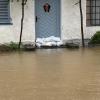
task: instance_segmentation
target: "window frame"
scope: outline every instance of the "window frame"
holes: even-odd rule
[[[99,10],[99,12],[97,13],[97,8],[99,8],[100,9],[100,6],[97,6],[96,3],[97,3],[97,1],[99,1],[99,0],[87,0],[87,2],[86,2],[86,24],[87,26],[100,26],[100,10]],[[97,19],[97,14],[99,15],[99,19]],[[96,21],[98,21],[99,23],[98,25]],[[94,9],[95,11],[93,11]],[[93,4],[94,1],[94,4]],[[95,16],[95,17],[94,16]],[[94,17],[94,18],[93,17]]]

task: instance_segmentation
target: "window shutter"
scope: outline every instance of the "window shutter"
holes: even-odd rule
[[[0,0],[0,24],[6,24],[10,23],[9,8],[9,0]]]

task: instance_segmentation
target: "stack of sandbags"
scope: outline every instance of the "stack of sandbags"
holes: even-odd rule
[[[43,38],[37,38],[36,43],[37,48],[38,47],[45,46],[59,46],[63,45],[63,43],[59,37],[49,36],[51,37]]]

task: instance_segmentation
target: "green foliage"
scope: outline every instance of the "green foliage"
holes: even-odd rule
[[[18,50],[18,44],[13,42],[8,43],[10,44],[1,44],[0,47],[0,51],[14,51]]]
[[[8,43],[8,47],[12,50],[18,50],[18,43],[12,42],[11,41],[9,45]]]
[[[92,37],[89,43],[90,44],[100,44],[100,31],[97,31]]]

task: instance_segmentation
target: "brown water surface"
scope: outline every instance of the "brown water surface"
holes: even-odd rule
[[[100,49],[99,47],[97,48],[91,48],[75,50],[60,49],[44,50],[38,50],[35,52],[24,52],[20,53],[16,52],[12,53],[0,53],[0,100],[100,100]]]

